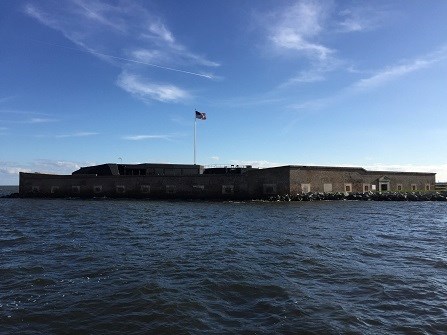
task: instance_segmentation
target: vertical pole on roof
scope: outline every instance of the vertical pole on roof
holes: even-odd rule
[[[194,165],[196,165],[196,122],[197,118],[195,112],[194,113]]]

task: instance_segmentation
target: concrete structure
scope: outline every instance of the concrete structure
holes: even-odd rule
[[[141,198],[188,198],[211,199],[257,199],[275,195],[289,195],[312,192],[334,193],[339,192],[383,192],[430,191],[435,189],[435,173],[394,172],[388,171],[368,171],[362,168],[310,166],[285,166],[261,169],[255,169],[250,166],[231,166],[207,169],[199,165],[157,164],[105,164],[78,169],[71,175],[56,175],[33,173],[20,173],[19,192],[22,197],[32,196],[39,197],[118,197]]]

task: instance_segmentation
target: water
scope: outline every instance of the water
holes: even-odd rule
[[[254,202],[181,202],[157,201],[0,199],[0,334],[265,334],[384,334],[442,334],[447,332],[447,207],[445,203],[357,202],[258,203]]]

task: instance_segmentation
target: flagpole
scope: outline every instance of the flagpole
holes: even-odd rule
[[[197,118],[195,112],[194,114],[194,165],[196,165],[196,122]]]

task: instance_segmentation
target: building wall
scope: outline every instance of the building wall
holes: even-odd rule
[[[380,172],[367,171],[363,169],[341,168],[309,168],[291,167],[290,172],[290,189],[292,194],[304,192],[303,187],[307,184],[310,188],[310,192],[323,192],[327,191],[328,185],[332,186],[331,192],[347,192],[381,191],[380,186],[381,183],[389,183],[388,191],[424,191],[428,187],[430,191],[435,189],[435,174],[429,173],[404,173],[384,171]],[[346,186],[350,186],[350,190],[347,190]]]
[[[69,196],[76,197],[134,197],[159,198],[254,199],[274,195],[291,195],[308,192],[350,192],[381,191],[380,184],[385,183],[388,191],[414,191],[435,190],[435,174],[383,172],[369,172],[363,169],[284,166],[275,168],[249,170],[241,174],[210,174],[171,176],[121,176],[71,175],[53,175],[26,173],[20,173],[19,193],[24,196],[65,197]]]
[[[209,176],[205,175],[185,176],[111,176],[77,175],[70,176],[20,173],[19,193],[24,196],[65,197],[69,196],[78,197],[125,197],[170,198],[249,198],[248,186],[244,178],[240,175],[229,175]]]
[[[241,176],[244,176],[249,186],[249,193],[250,197],[254,198],[258,198],[271,195],[283,195],[290,194],[290,169],[287,165],[283,167],[278,167],[265,169],[261,169],[251,170],[246,172]]]

